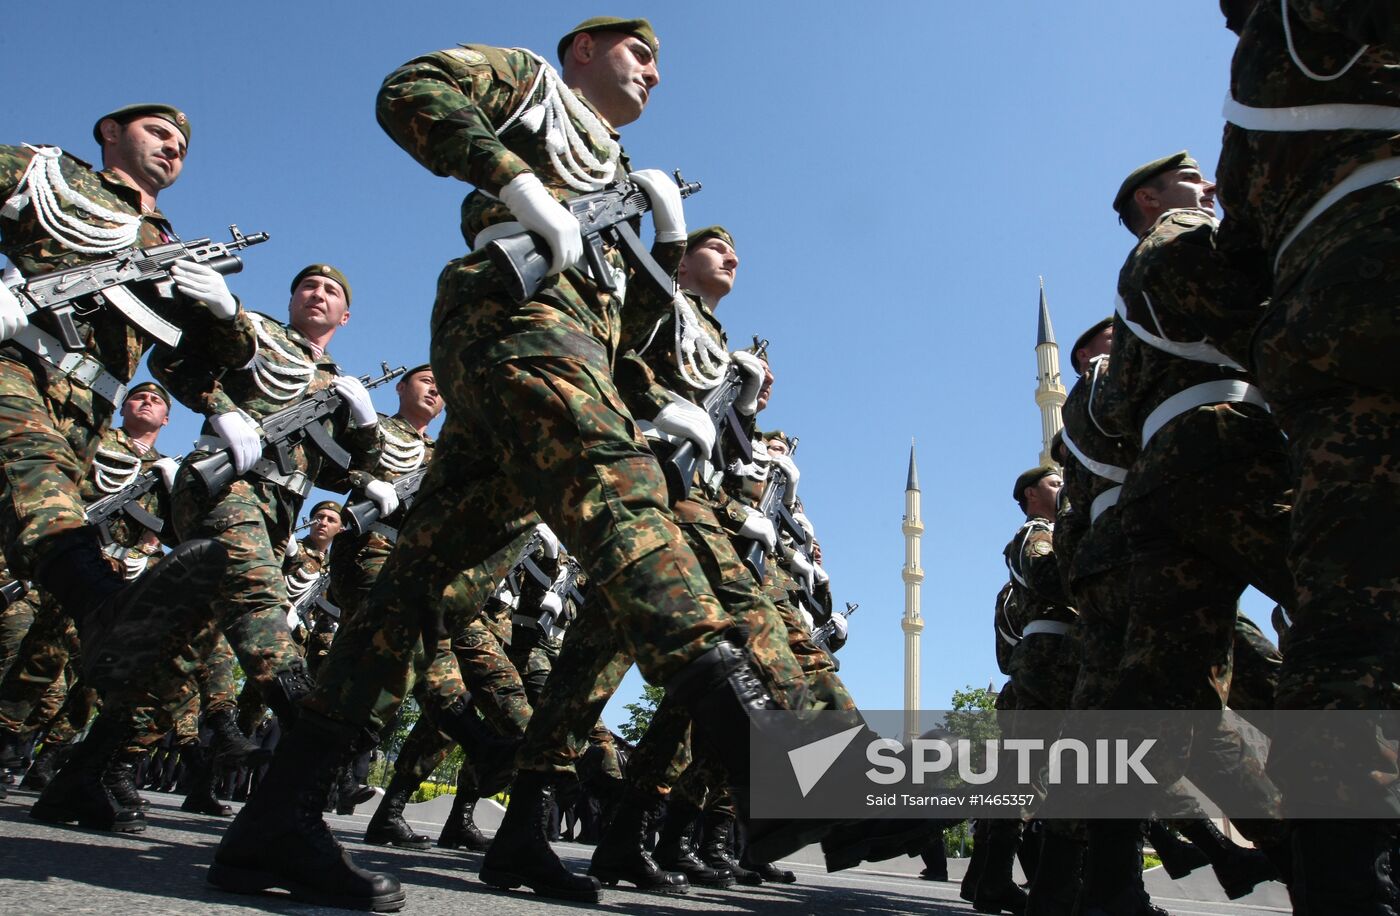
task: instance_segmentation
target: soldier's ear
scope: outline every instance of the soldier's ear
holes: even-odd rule
[[[585,64],[591,61],[594,55],[595,43],[593,35],[587,32],[580,32],[574,39],[569,52],[575,63]]]
[[[120,134],[121,130],[121,126],[114,118],[104,118],[98,127],[99,133],[103,139],[104,143],[112,143],[116,141]]]
[[[347,308],[340,321],[338,326],[343,326],[349,322],[350,316],[350,310]]]

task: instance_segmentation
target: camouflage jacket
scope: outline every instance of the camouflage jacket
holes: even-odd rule
[[[378,94],[376,111],[379,124],[399,146],[436,175],[454,177],[477,187],[462,203],[461,230],[470,247],[484,228],[514,219],[495,195],[516,176],[532,171],[557,199],[565,201],[582,193],[567,184],[552,165],[546,134],[537,116],[546,81],[541,80],[541,59],[526,50],[464,44],[416,58],[387,76]],[[524,306],[503,312],[477,308],[468,317],[479,339],[503,341],[487,350],[485,358],[494,362],[509,357],[569,353],[580,349],[592,353],[602,342],[610,360],[616,351],[621,298],[599,290],[581,269],[571,268],[548,280],[535,299],[549,304],[547,308]],[[667,272],[674,273],[685,243],[657,244],[651,253]],[[606,157],[605,149],[590,140],[585,126],[570,114],[572,129],[587,142],[595,158]],[[628,271],[619,252],[610,249],[606,255],[616,275],[625,277]],[[606,126],[606,122],[582,95],[583,105]],[[621,153],[617,175],[625,174],[628,159]],[[455,309],[459,304],[439,302],[439,309]],[[434,315],[434,328],[445,316],[445,312]],[[619,136],[609,128],[611,142]]]
[[[177,352],[196,350],[219,366],[243,365],[252,357],[255,346],[250,322],[241,309],[232,322],[215,319],[205,308],[177,295],[171,300],[164,299],[149,289],[132,290],[150,307],[185,331]],[[141,213],[139,193],[111,170],[94,171],[89,164],[65,152],[58,161],[65,181],[73,191],[109,211],[141,217],[137,244],[145,248],[176,240],[170,224],[159,210]],[[32,203],[13,215],[0,215],[0,250],[26,278],[111,258],[75,251],[52,237],[40,224]],[[128,325],[113,309],[97,309],[76,321],[89,353],[121,380],[130,381],[151,341]],[[114,409],[88,389],[54,373],[47,374],[46,393],[51,400],[71,405],[96,425],[105,423]],[[11,198],[35,154],[26,146],[0,146],[0,202]],[[60,200],[59,207],[70,216],[84,217],[94,227],[115,228],[117,224],[82,216],[72,204]],[[35,325],[55,335],[58,327],[43,313],[33,319]],[[36,359],[27,361],[41,368]]]
[[[1019,642],[1020,625],[1014,622],[1021,616],[1016,608],[1016,594],[1013,581],[1009,581],[1001,587],[996,597],[994,613],[995,655],[999,671],[1009,676],[1011,658],[1015,645]]]
[[[100,438],[95,457],[87,475],[80,484],[80,492],[84,501],[89,503],[118,491],[152,468],[163,455],[152,445],[143,455],[123,429],[106,429]],[[121,514],[108,523],[114,542],[120,548],[138,548],[149,556],[161,553],[160,542],[143,527]],[[142,508],[157,518],[165,517],[167,508],[162,497],[164,489],[161,484],[137,501]],[[174,535],[166,525],[167,538]]]
[[[237,409],[257,420],[300,401],[311,394],[328,387],[340,369],[327,351],[317,357],[310,343],[295,329],[261,313],[249,313],[258,340],[256,354],[240,368],[221,372],[209,362],[176,351],[158,350],[149,362],[152,374],[165,385],[176,399],[200,412],[213,415]],[[364,486],[380,459],[378,425],[349,429],[347,412],[343,410],[323,425],[352,454],[351,468],[342,469],[324,459],[313,445],[302,443],[293,448],[294,467],[321,488],[337,492]],[[202,433],[212,437],[213,429],[206,421]]]
[[[379,420],[380,452],[378,462],[371,473],[372,477],[391,483],[429,463],[435,449],[435,440],[422,433],[396,413],[392,416],[381,415]],[[357,534],[347,528],[334,538],[331,553],[331,561],[338,569],[344,562],[355,563],[370,557],[383,557],[392,549],[393,543],[386,535],[373,530]],[[387,526],[396,529],[401,522],[403,510],[399,509],[390,519],[380,519]],[[358,492],[350,498],[358,498]]]
[[[1014,630],[1010,635],[1019,639],[1026,625],[1036,620],[1048,620],[1071,623],[1077,616],[1061,580],[1053,546],[1054,524],[1046,518],[1029,518],[1004,549],[1004,558],[1011,576],[1014,601],[1008,608],[1015,608],[1008,621]]]
[[[329,550],[324,551],[313,549],[307,540],[303,538],[297,540],[298,550],[284,557],[282,570],[289,600],[288,613],[302,596],[317,585],[322,576],[329,575]],[[307,645],[310,635],[306,620],[292,621],[289,617],[288,624],[299,645]],[[331,601],[328,588],[326,599]]]
[[[1304,109],[1281,119],[1295,127],[1312,127],[1307,118],[1325,111],[1312,106],[1336,105],[1371,106],[1400,112],[1400,38],[1391,0],[1286,0],[1293,49],[1291,54],[1279,2],[1258,2],[1243,27],[1231,67],[1230,96],[1243,110],[1228,113],[1227,123],[1217,175],[1220,199],[1227,215],[1223,228],[1229,248],[1262,250],[1272,266],[1283,242],[1321,198],[1363,165],[1400,156],[1400,132],[1386,125],[1376,129],[1328,129],[1280,130],[1270,122],[1267,109]],[[1275,271],[1274,296],[1286,291],[1300,271],[1400,202],[1400,187],[1393,180],[1363,193],[1352,193],[1330,208],[1290,245]],[[1317,75],[1334,79],[1311,79],[1295,62],[1295,57]],[[1356,114],[1343,114],[1336,126],[1355,124]],[[1266,109],[1262,116],[1250,109]]]
[[[1068,507],[1057,514],[1053,542],[1063,578],[1071,588],[1075,581],[1117,567],[1126,560],[1127,554],[1114,507],[1107,504],[1113,494],[1107,496],[1096,521],[1093,516],[1096,500],[1121,484],[1136,457],[1136,448],[1125,439],[1109,436],[1100,428],[1090,408],[1099,382],[1107,373],[1109,356],[1093,359],[1088,370],[1072,387],[1062,408],[1064,436],[1072,444],[1070,456],[1063,466],[1061,496]]]
[[[1170,255],[1180,233],[1198,227],[1200,218],[1171,212],[1164,214],[1130,254],[1118,277],[1119,313],[1115,318],[1113,344],[1108,372],[1095,393],[1093,412],[1102,430],[1139,450],[1119,500],[1126,504],[1159,488],[1225,464],[1284,449],[1282,435],[1266,408],[1250,403],[1216,403],[1190,409],[1165,422],[1145,446],[1142,441],[1143,424],[1166,399],[1206,382],[1249,382],[1249,376],[1238,366],[1209,361],[1209,355],[1188,359],[1160,348],[1200,342],[1205,335],[1190,318],[1191,305],[1180,305],[1194,297],[1220,295],[1228,286],[1215,287],[1212,277],[1182,277]],[[1148,344],[1141,335],[1146,332],[1168,343]],[[1129,321],[1140,330],[1130,330]]]

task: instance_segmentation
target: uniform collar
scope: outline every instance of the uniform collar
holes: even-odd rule
[[[162,222],[168,222],[162,211],[158,207],[143,211],[141,207],[141,195],[139,191],[111,168],[96,172],[97,176],[106,189],[129,204],[144,218],[156,219]]]

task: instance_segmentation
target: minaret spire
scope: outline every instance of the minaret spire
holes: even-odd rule
[[[1040,282],[1037,341],[1036,345],[1037,377],[1035,400],[1041,412],[1042,434],[1042,450],[1039,457],[1040,464],[1044,466],[1056,466],[1050,454],[1050,443],[1062,427],[1061,410],[1067,396],[1060,378],[1058,346],[1055,340],[1049,313],[1043,277]]]
[[[920,707],[920,638],[924,625],[921,615],[921,589],[924,573],[920,563],[921,539],[924,529],[920,515],[921,493],[918,486],[917,471],[914,442],[911,438],[909,465],[905,494],[905,510],[902,527],[905,543],[905,563],[902,570],[902,576],[905,586],[905,607],[901,626],[905,635],[904,682],[905,736],[910,739],[920,734],[918,714]]]

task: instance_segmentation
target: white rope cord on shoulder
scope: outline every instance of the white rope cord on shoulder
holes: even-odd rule
[[[426,450],[426,443],[420,438],[407,439],[392,432],[388,424],[381,423],[380,428],[384,446],[381,452],[380,466],[390,473],[405,474],[415,470],[422,465]]]
[[[277,402],[287,402],[299,397],[306,391],[315,372],[315,366],[302,355],[284,348],[264,327],[264,319],[255,313],[248,315],[254,324],[258,348],[250,366],[252,376],[255,386],[267,396]],[[269,350],[281,360],[275,361],[268,356]]]
[[[675,348],[678,370],[683,380],[697,390],[710,390],[718,386],[725,378],[730,362],[729,352],[713,339],[701,324],[684,293],[678,290],[673,298],[675,333]]]
[[[37,147],[25,144],[34,153],[13,193],[0,212],[12,219],[32,203],[37,221],[50,236],[71,250],[88,254],[106,254],[133,247],[139,238],[140,217],[111,210],[76,192],[66,184],[60,164],[61,148],[49,146]],[[118,225],[112,227],[97,226],[63,212],[60,202],[66,203],[80,213]]]
[[[528,49],[515,49],[530,56],[540,69],[522,104],[497,129],[498,135],[518,122],[533,133],[543,132],[551,164],[559,178],[576,191],[589,192],[603,188],[614,180],[621,155],[620,145],[612,138],[609,130],[579,99],[547,61]],[[580,135],[574,124],[575,120],[583,126],[587,139]],[[604,151],[600,160],[592,152],[593,146]]]
[[[1289,0],[1280,0],[1280,9],[1286,43],[1291,58],[1294,63],[1303,74],[1314,81],[1325,82],[1336,80],[1347,73],[1369,49],[1370,45],[1363,45],[1349,61],[1337,72],[1329,75],[1318,74],[1302,62],[1296,50],[1290,22]]]
[[[99,447],[93,461],[93,481],[99,491],[105,494],[115,493],[134,481],[141,471],[141,461],[138,457],[104,448]]]

